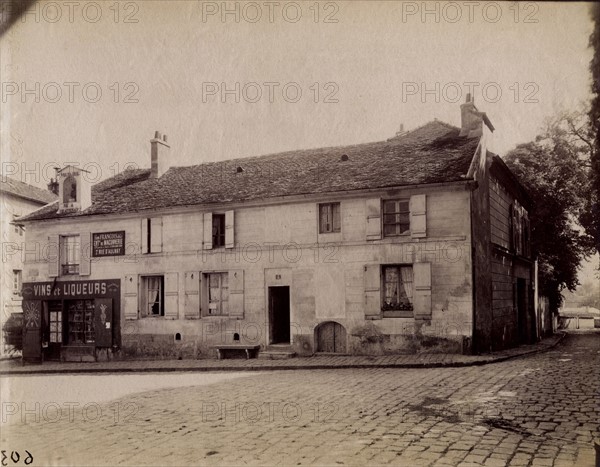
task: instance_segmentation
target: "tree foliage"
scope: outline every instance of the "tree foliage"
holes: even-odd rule
[[[587,220],[588,224],[587,229],[593,237],[596,251],[600,253],[600,4],[596,2],[590,6],[590,11],[592,19],[594,23],[594,28],[590,38],[589,44],[593,49],[593,57],[590,65],[590,69],[592,77],[592,98],[590,108],[588,115],[590,124],[587,136],[592,145],[591,151],[590,164],[591,168],[590,175],[591,182],[590,191],[590,207]]]
[[[543,132],[532,142],[520,145],[506,155],[506,163],[517,176],[530,194],[534,204],[530,214],[532,250],[538,260],[540,293],[548,297],[551,307],[555,309],[562,303],[561,291],[565,289],[574,290],[578,284],[577,275],[580,263],[594,252],[594,239],[588,232],[590,224],[590,146],[579,135],[588,136],[587,116],[582,112],[561,115],[547,121]]]

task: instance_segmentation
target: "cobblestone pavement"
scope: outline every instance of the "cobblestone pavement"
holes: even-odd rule
[[[134,394],[108,403],[79,408],[30,414],[25,423],[19,418],[4,426],[0,437],[1,447],[9,457],[5,465],[13,465],[9,455],[19,452],[21,466],[27,450],[33,457],[33,465],[367,465],[445,466],[594,466],[593,438],[600,436],[600,336],[596,334],[569,335],[551,351],[491,365],[455,368],[411,369],[385,368],[273,371],[208,385],[176,388]]]

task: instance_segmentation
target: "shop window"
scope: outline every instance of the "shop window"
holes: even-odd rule
[[[381,309],[383,313],[383,317],[413,317],[413,270],[412,266],[393,265],[393,266],[383,266],[382,283],[382,289],[383,293]]]
[[[94,300],[76,300],[66,302],[68,317],[68,345],[80,345],[95,343],[94,317]],[[52,311],[50,318],[51,327],[50,331],[52,343]],[[57,323],[57,331],[59,327]]]
[[[384,236],[397,236],[411,233],[410,232],[410,215],[409,200],[385,200],[383,203],[383,210],[384,217],[383,221],[384,229]]]
[[[212,214],[212,244],[213,248],[221,247],[225,246],[225,214]]]
[[[13,287],[12,287],[14,296],[15,295],[21,295],[22,281],[22,270],[13,270]]]
[[[211,273],[209,274],[205,274],[205,283],[207,284],[208,300],[207,306],[208,312],[204,315],[213,316],[221,316],[228,315],[229,292],[228,273]]]
[[[164,316],[164,276],[145,276],[141,278],[143,291],[142,296],[142,300],[143,302],[141,306],[143,316],[154,317]]]
[[[61,268],[62,275],[70,275],[79,274],[80,266],[80,238],[78,234],[73,236],[62,236],[60,239],[60,246]]]
[[[324,204],[319,204],[319,233],[333,233],[341,231],[340,210],[340,203],[326,203]]]

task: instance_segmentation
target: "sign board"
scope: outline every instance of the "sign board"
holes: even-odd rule
[[[120,256],[125,254],[125,231],[116,231],[114,232],[93,233],[92,242],[92,257]]]

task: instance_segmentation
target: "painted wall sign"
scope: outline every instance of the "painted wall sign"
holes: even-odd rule
[[[118,297],[120,292],[120,279],[112,279],[110,280],[101,280],[79,281],[24,283],[22,288],[23,298],[33,300],[48,300],[63,299],[113,297]]]
[[[93,233],[92,242],[92,257],[118,256],[125,255],[125,231],[117,231],[113,232]]]

